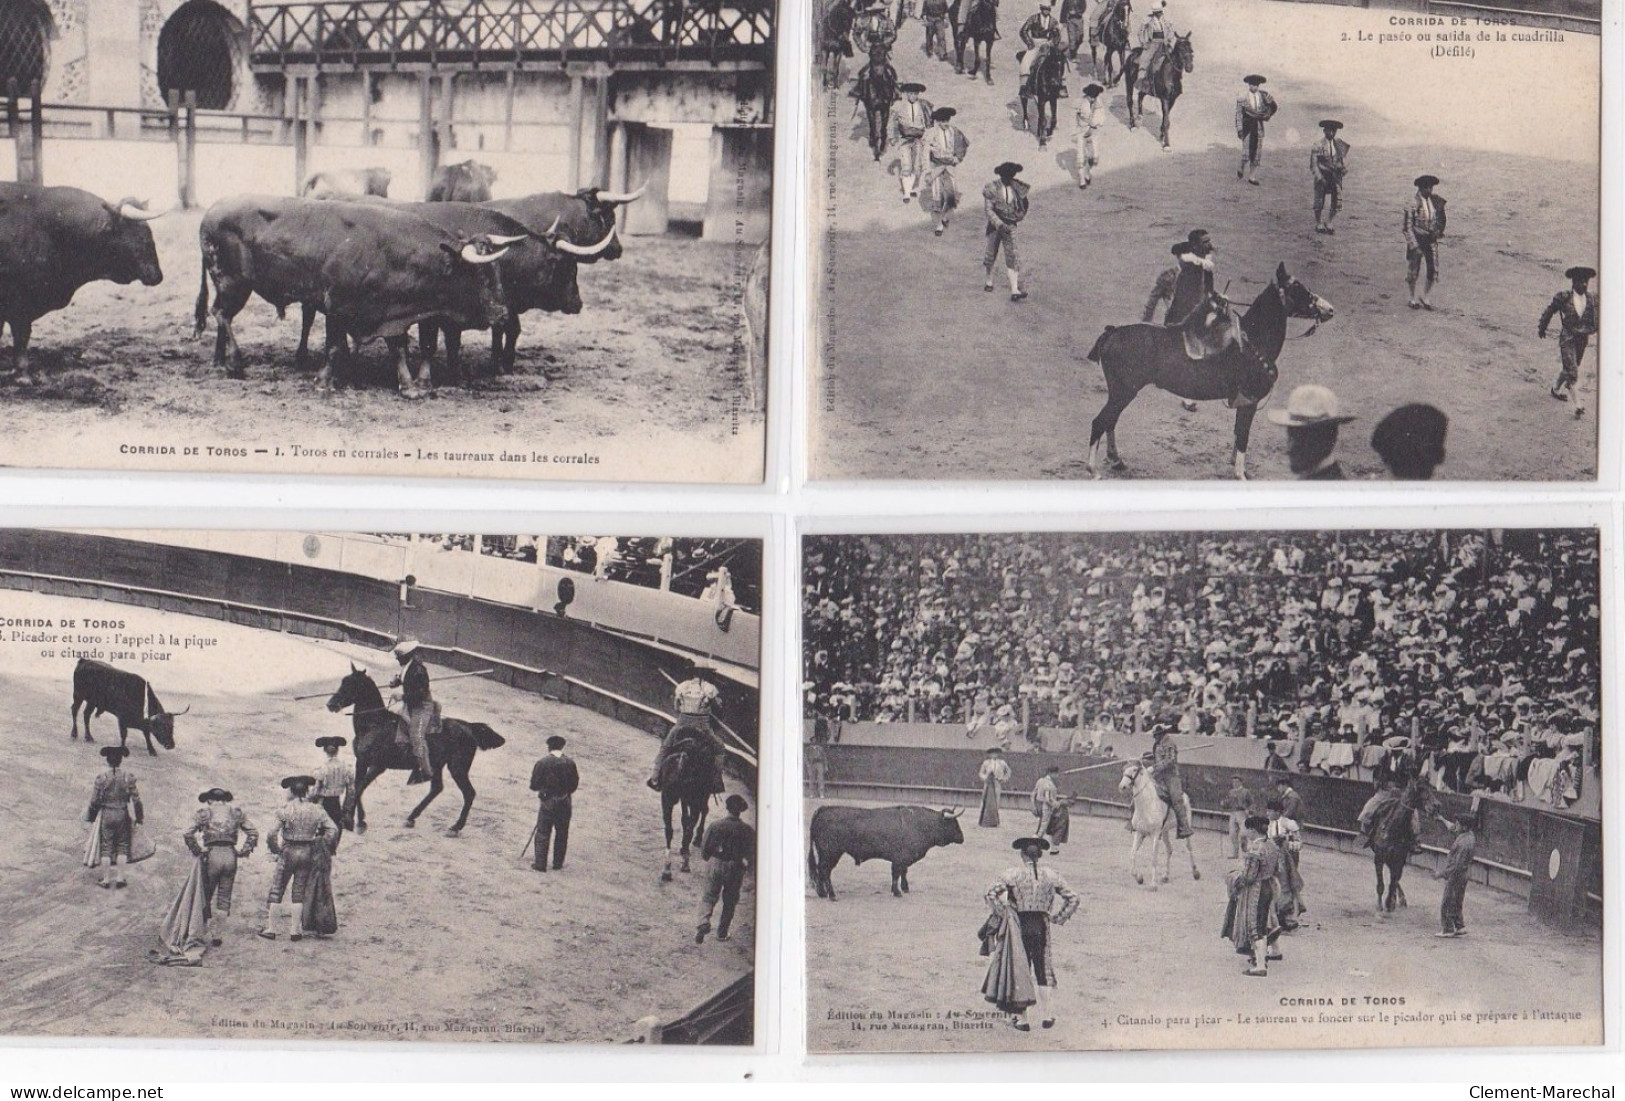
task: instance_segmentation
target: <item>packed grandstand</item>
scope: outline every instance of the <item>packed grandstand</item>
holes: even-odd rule
[[[1282,746],[1284,767],[1342,774],[1398,750],[1445,789],[1536,792],[1557,806],[1570,802],[1599,763],[1599,551],[1594,531],[1250,532],[1099,533],[816,537],[806,541],[804,572],[804,684],[809,715],[844,722],[933,722],[994,729],[1016,749],[1043,727],[1073,729],[1072,749],[1101,750],[1115,737],[1167,725],[1185,734],[1268,739]]]

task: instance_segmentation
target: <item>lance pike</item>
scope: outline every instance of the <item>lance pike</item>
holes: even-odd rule
[[[1612,1101],[1616,1096],[1616,1086],[1561,1087],[1557,1086],[1493,1087],[1474,1085],[1469,1089],[1469,1097],[1474,1101]]]

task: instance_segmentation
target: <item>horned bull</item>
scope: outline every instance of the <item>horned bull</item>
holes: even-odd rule
[[[959,820],[963,810],[938,810],[921,806],[902,806],[880,809],[828,806],[819,808],[811,821],[808,869],[819,897],[837,900],[829,874],[843,855],[850,855],[857,865],[871,859],[883,859],[891,865],[891,891],[896,898],[909,891],[907,870],[935,848],[965,841]]]
[[[43,315],[65,308],[84,284],[104,280],[122,284],[159,285],[163,278],[151,229],[145,224],[163,214],[145,210],[146,204],[129,198],[113,204],[78,188],[0,183],[0,327],[11,326],[15,358],[13,376],[30,385],[36,382],[27,352],[33,323]]]
[[[149,754],[155,756],[154,739],[166,749],[174,750],[174,719],[190,710],[189,706],[180,712],[166,711],[148,682],[140,676],[97,661],[82,658],[75,667],[73,682],[74,694],[70,713],[72,720],[72,741],[79,737],[78,721],[80,709],[84,707],[84,738],[87,743],[93,742],[89,724],[93,716],[105,713],[113,714],[119,722],[120,745],[127,748],[128,730],[135,729],[144,735]]]

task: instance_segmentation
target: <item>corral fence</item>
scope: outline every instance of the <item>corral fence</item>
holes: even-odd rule
[[[1602,911],[1602,823],[1550,810],[1490,800],[1480,800],[1475,871],[1477,882],[1527,898],[1531,913],[1559,928],[1600,927]],[[836,744],[826,747],[828,789],[835,798],[974,807],[981,797],[975,780],[983,754],[974,750]],[[1370,860],[1353,830],[1358,814],[1372,793],[1372,785],[1337,778],[1292,774],[1291,783],[1303,798],[1302,822],[1306,843]],[[1260,812],[1276,775],[1262,770],[1182,763],[1181,782],[1194,807],[1193,824],[1213,830],[1227,829],[1227,815],[1219,808],[1233,776],[1241,775]],[[1059,777],[1059,790],[1073,797],[1073,812],[1126,819],[1130,807],[1118,790],[1122,768],[1109,766]],[[1012,775],[1003,795],[1008,809],[1026,811],[1033,786],[1051,763],[1065,770],[1108,761],[1076,754],[1031,753],[1006,755]],[[1441,867],[1452,840],[1442,824],[1428,819],[1422,828],[1423,853],[1411,861],[1431,870]],[[1472,808],[1470,798],[1446,792],[1438,795],[1443,815],[1454,818]]]
[[[419,639],[433,661],[464,671],[496,667],[495,678],[516,688],[586,706],[636,728],[663,736],[673,719],[671,677],[683,675],[682,655],[669,647],[605,629],[569,616],[295,563],[86,533],[12,530],[0,535],[0,588],[145,607],[311,637],[351,642],[384,649],[406,632]],[[757,754],[759,693],[754,684],[719,677],[720,718]],[[735,769],[754,783],[756,765],[731,755]]]

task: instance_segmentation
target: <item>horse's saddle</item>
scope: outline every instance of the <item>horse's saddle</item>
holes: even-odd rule
[[[1198,361],[1221,354],[1233,346],[1241,347],[1241,327],[1227,301],[1215,295],[1189,316],[1179,327],[1186,354],[1190,359]]]
[[[389,708],[397,717],[395,740],[398,747],[410,748],[410,719],[403,701]],[[439,734],[442,729],[442,710],[439,701],[431,700],[429,707],[430,715],[426,732],[429,735]]]

